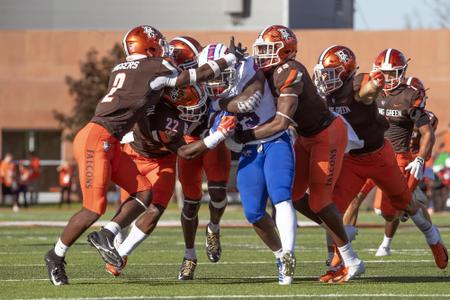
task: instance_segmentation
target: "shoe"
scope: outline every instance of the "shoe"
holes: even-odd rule
[[[208,225],[206,228],[206,253],[209,260],[214,263],[218,262],[220,260],[221,254],[222,248],[221,250],[220,235],[220,230],[216,233],[210,232],[208,229]]]
[[[376,257],[381,257],[390,256],[391,254],[391,249],[389,247],[385,247],[381,245],[380,245],[375,254]]]
[[[14,205],[12,208],[13,212],[19,212],[20,210],[19,206],[18,205]]]
[[[342,264],[335,267],[331,267],[325,274],[319,277],[319,282],[328,282],[333,278],[336,276],[336,271],[337,273],[340,269],[344,268],[344,265]]]
[[[180,267],[180,270],[178,276],[178,280],[193,280],[194,276],[194,272],[197,264],[197,260],[196,259],[190,260],[192,259],[183,258],[183,261]]]
[[[448,263],[448,254],[447,249],[444,244],[440,240],[437,244],[433,245],[429,245],[432,251],[435,261],[436,265],[441,269],[445,269],[447,267]]]
[[[296,259],[293,253],[291,252],[285,252],[281,258],[277,259],[278,275],[278,281],[280,285],[288,285],[292,283],[296,265]]]
[[[361,275],[364,274],[365,270],[365,266],[362,260],[357,259],[358,261],[357,263],[353,265],[347,266],[341,268],[336,271],[333,278],[328,281],[328,283],[340,283],[347,282],[352,279]]]
[[[114,235],[106,229],[103,229],[97,232],[93,232],[89,234],[87,239],[90,244],[97,249],[102,258],[107,264],[111,264],[117,268],[123,268],[123,260],[114,246]]]
[[[49,250],[51,251],[48,251],[44,258],[48,271],[49,279],[52,284],[57,286],[61,285],[65,285],[69,283],[68,280],[67,276],[65,272],[65,266],[66,264],[65,259],[56,255],[53,249]]]
[[[120,268],[118,268],[111,264],[106,264],[105,267],[106,271],[115,277],[116,277],[120,276],[127,263],[127,257],[124,257],[123,260],[123,266]]]

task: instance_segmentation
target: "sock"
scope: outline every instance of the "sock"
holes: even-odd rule
[[[383,243],[382,241],[381,246],[386,247],[384,248],[389,248],[391,247],[392,239],[394,238],[390,238],[385,235],[384,234]]]
[[[215,224],[211,222],[209,222],[207,226],[208,232],[213,233],[218,233],[220,229],[220,225],[219,224]]]
[[[276,214],[276,225],[279,232],[281,242],[283,250],[284,251],[294,252],[297,225],[296,212],[294,208],[291,200],[287,200],[280,203],[275,204]]]
[[[112,222],[108,222],[103,228],[112,232],[115,237],[121,230],[121,227],[116,222],[110,221]]]
[[[333,247],[333,240],[330,234],[326,231],[325,233],[326,233],[326,239],[327,247]],[[324,229],[326,230],[326,228]]]
[[[422,209],[418,209],[417,213],[413,216],[411,216],[411,218],[419,230],[424,234],[428,244],[430,245],[434,245],[435,244],[440,240],[440,236],[439,232],[436,227],[427,220],[423,214],[423,213]]]
[[[195,260],[197,259],[196,251],[195,247],[193,248],[185,248],[185,254],[184,256],[186,259]]]
[[[341,247],[338,247],[339,251],[344,262],[345,266],[349,266],[354,265],[359,263],[360,261],[356,253],[353,251],[351,243],[350,242],[345,245]]]
[[[55,245],[54,250],[55,254],[60,257],[64,257],[69,248],[69,247],[62,243],[61,239],[60,238]]]
[[[349,242],[354,241],[358,232],[356,227],[352,225],[344,225],[344,228],[346,232]]]
[[[274,251],[273,252],[274,256],[278,259],[281,259],[283,255],[283,248],[278,249],[280,250]]]
[[[118,250],[119,255],[123,257],[128,256],[129,256],[132,251],[143,241],[149,236],[143,232],[134,224],[133,225],[127,237],[120,246],[117,250]]]

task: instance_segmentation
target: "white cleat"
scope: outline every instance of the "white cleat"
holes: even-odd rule
[[[391,254],[391,249],[389,247],[385,247],[381,245],[380,245],[376,253],[375,254],[376,257],[381,257],[390,256]]]
[[[363,274],[365,273],[365,266],[363,261],[359,259],[359,263],[347,267],[347,281],[353,278],[358,277]]]
[[[293,253],[291,252],[286,252],[281,259],[277,259],[278,273],[278,281],[280,285],[289,285],[293,282],[293,278],[295,271],[296,263],[296,259]]]

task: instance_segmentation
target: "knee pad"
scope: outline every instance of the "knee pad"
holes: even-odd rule
[[[225,203],[223,203],[221,207],[217,207],[212,203],[213,206],[217,208],[221,208],[225,206],[226,202],[227,194],[226,195],[227,184],[223,182],[208,182],[208,191],[212,202],[214,202],[218,203],[223,202],[224,198],[225,199]]]
[[[200,200],[197,201],[186,199],[184,201],[182,212],[182,218],[184,218],[186,220],[191,221],[197,218],[198,213],[200,206]]]

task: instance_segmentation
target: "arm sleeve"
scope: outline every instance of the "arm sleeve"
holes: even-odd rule
[[[420,108],[412,107],[414,108],[410,109],[409,115],[414,124],[417,128],[420,128],[422,126],[430,123],[430,120],[428,116],[424,110]]]

